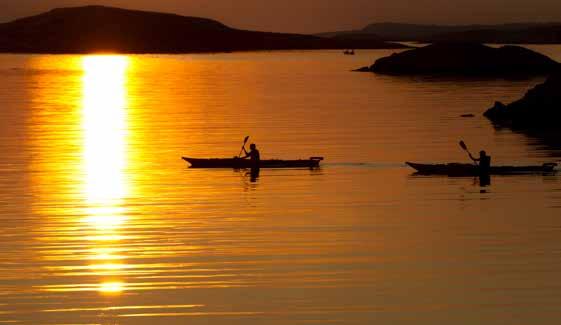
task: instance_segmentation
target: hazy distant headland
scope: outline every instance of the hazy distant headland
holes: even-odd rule
[[[337,38],[342,37],[360,39],[370,39],[382,41],[409,41],[430,43],[437,42],[449,41],[462,42],[524,44],[550,44],[561,43],[561,22],[559,23],[528,23],[508,24],[486,25],[460,25],[456,26],[408,24],[396,23],[377,23],[369,25],[360,30],[342,31],[317,34],[319,36],[330,38]]]
[[[359,69],[358,71],[371,72],[394,75],[437,75],[470,76],[515,77],[523,77],[537,75],[546,75],[558,69],[559,63],[541,54],[519,46],[504,46],[496,48],[476,43],[452,43],[436,43],[423,47],[405,51],[400,53],[395,53],[390,56],[379,59],[371,66]]]
[[[324,49],[380,49],[405,48],[400,44],[368,39],[359,40],[352,38],[325,39],[319,36],[249,31],[231,28],[219,22],[209,19],[143,11],[128,10],[101,6],[79,7],[55,9],[39,15],[20,19],[0,25],[0,52],[23,53],[80,53],[103,52],[136,53],[174,53],[221,52],[259,50]]]

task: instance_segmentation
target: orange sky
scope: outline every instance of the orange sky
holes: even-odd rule
[[[129,8],[171,12],[187,15],[213,18],[233,27],[260,30],[309,33],[336,30],[360,28],[371,22],[398,22],[452,24],[520,22],[540,21],[544,22],[561,21],[561,1],[556,0],[381,0],[205,0],[31,0],[0,0],[0,22],[41,12],[55,7],[91,4],[102,4]]]

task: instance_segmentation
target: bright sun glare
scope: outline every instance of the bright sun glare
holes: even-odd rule
[[[83,86],[84,90],[83,107],[84,154],[86,181],[86,195],[89,203],[97,203],[107,206],[111,201],[121,199],[125,194],[125,186],[123,176],[123,170],[126,164],[126,71],[129,63],[127,57],[121,56],[91,56],[83,58],[83,68],[85,73],[83,79]]]

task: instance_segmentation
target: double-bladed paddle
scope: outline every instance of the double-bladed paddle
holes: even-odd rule
[[[244,142],[241,149],[239,154],[238,157],[241,157],[241,155],[249,139],[249,136],[246,136],[244,140]]]
[[[468,153],[471,160],[472,159],[473,161],[472,155],[467,146],[463,140],[462,139],[459,143],[460,147]],[[475,161],[474,162],[475,164]]]

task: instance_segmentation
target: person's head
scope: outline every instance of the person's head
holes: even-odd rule
[[[251,150],[256,150],[256,145],[255,144],[251,144],[250,147]]]
[[[485,157],[486,156],[486,152],[483,150],[481,151],[480,152],[480,157]]]

